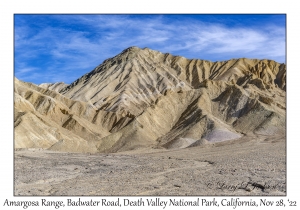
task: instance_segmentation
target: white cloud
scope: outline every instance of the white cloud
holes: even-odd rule
[[[71,82],[70,77],[66,74],[60,73],[64,71],[68,72],[72,71],[72,75],[76,76],[75,79],[99,65],[103,60],[113,56],[130,46],[147,47],[164,52],[185,56],[188,55],[197,58],[204,59],[215,56],[219,58],[222,54],[230,60],[230,56],[239,57],[264,58],[284,60],[285,54],[285,29],[274,25],[269,25],[264,28],[243,27],[235,28],[217,24],[210,24],[194,20],[180,19],[173,21],[160,15],[144,16],[141,19],[136,16],[120,15],[89,15],[85,16],[81,15],[61,15],[57,16],[52,16],[56,21],[78,26],[75,28],[70,27],[69,29],[46,24],[38,30],[34,35],[28,26],[16,27],[15,32],[15,38],[16,60],[24,61],[29,60],[47,58],[45,66],[28,66],[27,73],[39,73],[34,75],[37,77],[44,74],[41,69],[46,69],[49,76],[58,76],[64,81]],[[16,75],[20,75],[27,70],[21,66],[16,65]],[[201,58],[194,55],[201,55]]]
[[[20,74],[23,74],[37,70],[37,68],[33,67],[25,67],[27,68],[22,68],[18,70],[19,75]]]

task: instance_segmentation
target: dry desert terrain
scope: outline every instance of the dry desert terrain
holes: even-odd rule
[[[108,59],[91,71],[68,85],[62,82],[37,84],[22,81],[15,78],[14,91],[15,195],[286,195],[286,65],[272,60],[264,60],[241,58],[214,62],[196,59],[189,59],[145,48],[129,47],[114,57]]]
[[[161,149],[144,150],[118,153],[96,154],[70,153],[36,149],[15,151],[15,195],[120,195],[139,195],[166,196],[179,195],[183,196],[198,195],[286,195],[286,145],[284,136],[274,136],[272,137],[260,135],[256,136],[246,136],[238,140],[215,143],[214,145],[203,145],[182,149],[175,149],[166,151]]]

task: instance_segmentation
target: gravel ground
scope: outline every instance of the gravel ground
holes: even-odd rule
[[[177,195],[187,196],[194,195],[286,195],[286,144],[284,136],[273,136],[253,135],[244,137],[238,140],[233,140],[183,149],[165,150],[158,150],[150,149],[109,154],[86,154],[66,153],[43,150],[23,150],[15,151],[15,177],[14,192],[16,196],[23,195],[61,195],[70,196],[75,195],[79,196],[86,195],[151,195],[155,196],[166,195],[172,196]]]

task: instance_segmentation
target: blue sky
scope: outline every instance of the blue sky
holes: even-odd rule
[[[146,47],[166,53],[183,56],[187,58],[194,58],[214,61],[218,61],[244,57],[248,58],[271,59],[281,63],[285,63],[286,27],[286,16],[277,14],[273,15],[182,15],[163,15],[159,14],[147,15],[50,15],[22,15],[14,14],[14,66],[15,76],[21,80],[38,84],[48,82],[64,82],[69,84],[86,73],[92,70],[106,59],[115,56],[128,47],[135,46],[142,48]]]

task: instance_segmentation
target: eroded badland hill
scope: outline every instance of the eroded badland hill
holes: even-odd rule
[[[69,85],[63,83],[34,85],[15,79],[15,148],[41,148],[60,151],[75,152],[116,152],[148,147],[155,148],[183,148],[200,144],[235,139],[239,138],[248,133],[253,133],[267,135],[284,134],[286,107],[285,100],[286,90],[286,66],[271,60],[256,60],[243,58],[219,62],[213,62],[202,60],[190,60],[183,57],[164,54],[147,48],[143,49],[131,47],[114,57],[105,61],[92,71],[78,79]]]
[[[106,60],[92,71],[68,85],[63,83],[46,83],[38,85],[21,81],[15,78],[14,93],[15,186],[15,195],[246,195],[286,195],[286,189],[286,65],[270,60],[260,60],[243,58],[217,62],[185,58],[163,53],[146,48],[131,47],[112,58]]]

